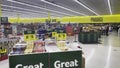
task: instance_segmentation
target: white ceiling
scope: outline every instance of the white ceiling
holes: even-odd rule
[[[119,14],[120,12],[119,6],[120,4],[120,0],[2,0],[2,16],[14,17],[18,17],[16,16],[20,15],[20,17],[48,17],[48,13],[50,13],[52,17],[56,17],[71,16],[85,16],[98,15],[102,15]]]

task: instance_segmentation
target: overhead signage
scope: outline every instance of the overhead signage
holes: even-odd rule
[[[46,19],[47,24],[48,23],[52,22],[56,22],[56,19]]]
[[[8,17],[1,17],[0,21],[2,22],[0,23],[8,23]]]
[[[35,33],[34,29],[33,31],[31,30],[28,30],[24,31],[24,34],[35,34]]]
[[[69,51],[67,52],[60,52],[46,53],[31,54],[19,55],[9,56],[9,68],[82,68],[82,51]]]
[[[103,18],[101,17],[91,17],[91,22],[103,22]]]

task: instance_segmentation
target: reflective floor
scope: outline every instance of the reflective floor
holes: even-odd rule
[[[120,68],[120,36],[119,38],[116,32],[111,32],[109,36],[102,36],[101,40],[101,44],[84,44],[80,43],[81,47],[82,46],[84,53],[86,61],[86,68]],[[6,61],[1,61],[0,64],[0,68],[9,68],[8,61],[9,60],[4,60]],[[72,36],[68,41],[70,41],[74,40]]]

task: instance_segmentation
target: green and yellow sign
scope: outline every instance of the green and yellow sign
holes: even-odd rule
[[[46,53],[42,53],[40,54],[33,54],[19,55],[9,56],[9,68],[49,68],[48,59],[48,54]]]
[[[69,51],[67,52],[60,52],[50,53],[50,68],[82,68],[82,52],[80,51]]]
[[[37,39],[35,33],[35,31],[26,30],[28,31],[24,31],[24,40],[27,41],[33,41]]]
[[[82,68],[82,52],[81,50],[79,51],[75,51],[61,52],[44,53],[32,54],[21,55],[17,55],[9,56],[9,68]]]

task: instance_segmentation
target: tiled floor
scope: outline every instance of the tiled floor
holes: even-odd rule
[[[114,32],[112,33],[108,36],[102,36],[101,41],[102,39],[101,43],[103,44],[84,44],[80,43],[80,44],[82,47],[85,55],[86,63],[86,68],[120,68],[120,37],[117,36],[117,33]],[[7,60],[0,62],[0,68],[9,68],[8,64],[8,60]],[[70,41],[74,40],[73,37],[71,39],[70,37],[68,41]]]

